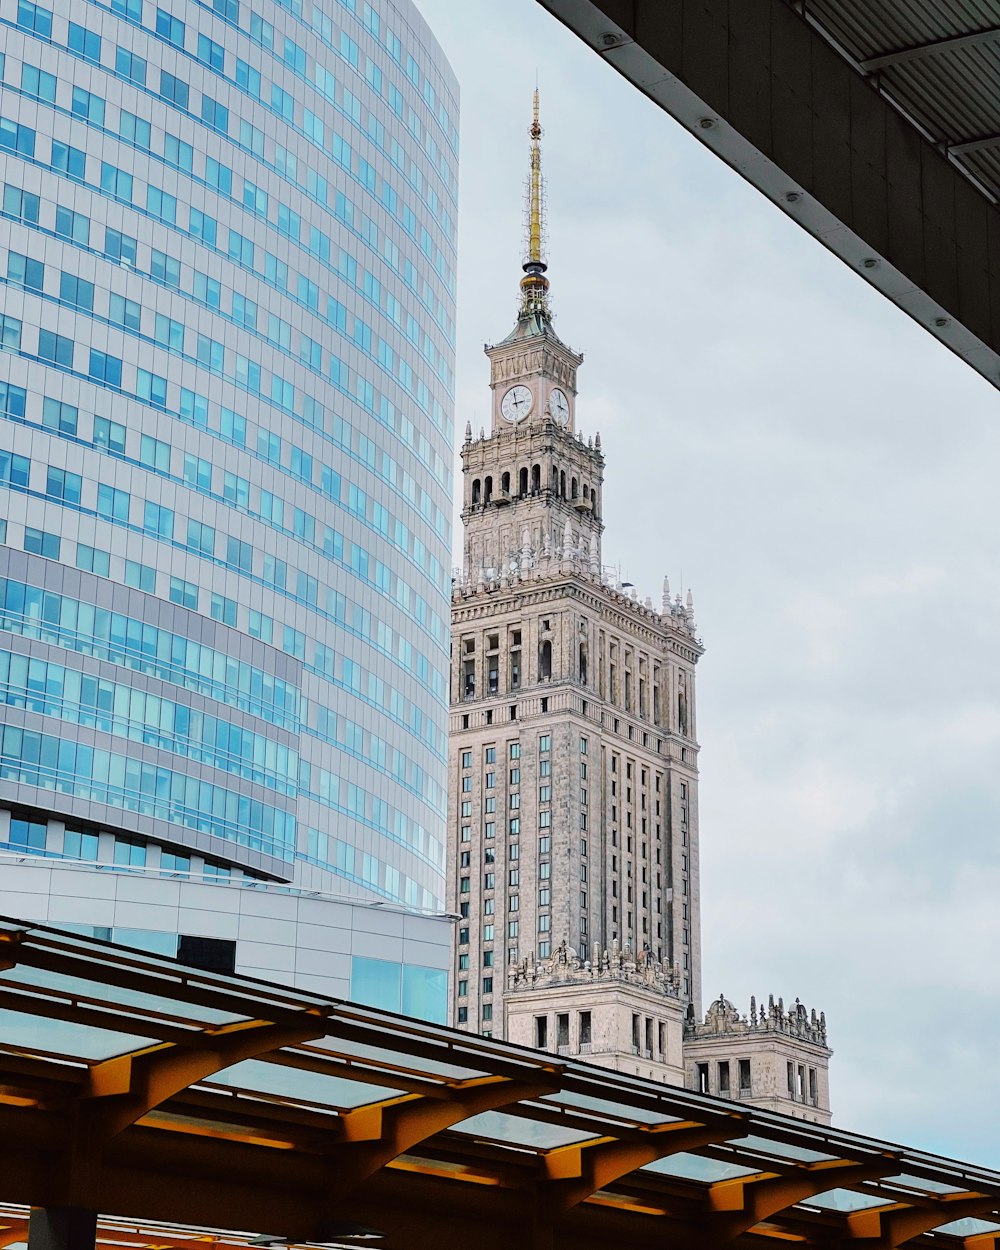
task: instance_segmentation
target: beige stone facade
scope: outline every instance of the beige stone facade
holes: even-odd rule
[[[684,1085],[683,1032],[684,1010],[674,972],[650,958],[620,952],[616,944],[611,951],[592,950],[592,959],[583,961],[565,946],[549,960],[539,962],[530,957],[507,969],[506,1032],[509,1041],[568,1056],[579,1057],[597,1065],[674,1085]]]
[[[749,1013],[741,1016],[733,1004],[721,996],[710,1005],[703,1023],[686,1022],[684,1034],[685,1085],[690,1089],[736,1099],[818,1123],[831,1123],[828,1063],[831,1055],[827,1042],[825,1015],[808,1011],[798,1000],[787,1013],[781,1000],[770,999],[766,1010],[752,999]]]

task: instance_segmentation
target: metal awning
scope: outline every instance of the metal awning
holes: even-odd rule
[[[609,63],[841,259],[990,381],[1000,384],[1000,0],[618,0],[538,0]]]
[[[1000,1235],[1000,1174],[909,1149],[379,1011],[241,977],[213,975],[127,949],[8,919],[0,919],[0,1204],[0,1247],[23,1242],[29,1206],[99,1211],[98,1244],[138,1250],[182,1250],[204,1240],[241,1249],[252,1244],[371,1244],[415,1250],[462,1244],[506,1248],[519,1239],[531,1247],[750,1244],[762,1236],[823,1246],[852,1240],[886,1248],[911,1243],[983,1250]]]
[[[876,4],[859,0],[810,0],[797,6],[806,18],[844,58],[918,128],[920,132],[996,202],[1000,201],[1000,4],[993,0],[928,0]]]

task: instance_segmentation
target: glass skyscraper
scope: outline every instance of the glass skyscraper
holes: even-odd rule
[[[57,5],[6,0],[0,38],[0,342],[0,849],[236,880],[245,875],[430,908],[441,906],[444,855],[458,108],[455,81],[439,47],[409,0],[109,0],[69,0]]]

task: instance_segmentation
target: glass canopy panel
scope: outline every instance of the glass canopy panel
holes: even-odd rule
[[[812,1196],[803,1201],[802,1205],[813,1206],[826,1210],[845,1212],[853,1212],[893,1204],[895,1200],[866,1192],[840,1188],[835,1188],[818,1195]]]
[[[609,1117],[620,1123],[664,1124],[681,1122],[679,1117],[652,1110],[646,1107],[620,1103],[571,1091],[562,1091],[556,1094],[546,1095],[538,1101],[568,1108],[592,1112]]]
[[[453,1127],[452,1131],[491,1141],[499,1141],[521,1146],[543,1150],[548,1150],[595,1139],[600,1135],[581,1131],[567,1126],[559,1126],[508,1115],[498,1112],[489,1111],[468,1118]]]
[[[680,1179],[700,1181],[708,1183],[757,1175],[760,1170],[686,1152],[681,1152],[644,1166],[641,1170],[654,1172]]]
[[[85,997],[96,1000],[99,1005],[106,1007],[124,1006],[175,1017],[199,1027],[206,1025],[223,1025],[238,1022],[248,1017],[235,1013],[203,1006],[170,997],[171,982],[165,983],[161,993],[148,993],[84,978],[21,964],[0,974],[0,982],[59,991],[75,998]]]
[[[391,1069],[403,1069],[425,1074],[430,1078],[442,1078],[446,1080],[466,1080],[488,1075],[486,1070],[459,1066],[455,1064],[408,1054],[403,1051],[384,1047],[371,1046],[334,1035],[331,1030],[331,1034],[311,1044],[314,1048],[332,1051]],[[335,1020],[331,1022],[332,1029],[336,1027]]]
[[[212,1077],[211,1083],[244,1090],[268,1094],[285,1099],[300,1100],[325,1107],[350,1109],[399,1096],[401,1091],[280,1064],[266,1062],[259,1060],[248,1060],[233,1065]]]
[[[908,1174],[900,1174],[895,1176],[885,1178],[881,1183],[885,1185],[904,1187],[921,1193],[938,1194],[948,1194],[965,1192],[967,1188]]]
[[[741,1151],[745,1150],[779,1158],[809,1163],[832,1161],[838,1157],[827,1153],[823,1153],[801,1146],[753,1135],[749,1135],[732,1142],[733,1146]]]
[[[3,1041],[3,1048],[33,1052],[46,1052],[81,1060],[99,1061],[156,1044],[160,1039],[128,1034],[117,1030],[100,1028],[11,1010],[0,1010],[0,1037]]]
[[[932,1231],[959,1237],[969,1237],[984,1234],[993,1234],[1000,1233],[1000,1224],[970,1217],[957,1220],[939,1226]]]

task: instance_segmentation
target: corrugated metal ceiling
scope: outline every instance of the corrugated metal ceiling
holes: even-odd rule
[[[1000,203],[1000,0],[788,0],[801,13],[888,98],[984,190]],[[953,39],[964,39],[960,44],[948,44]]]

